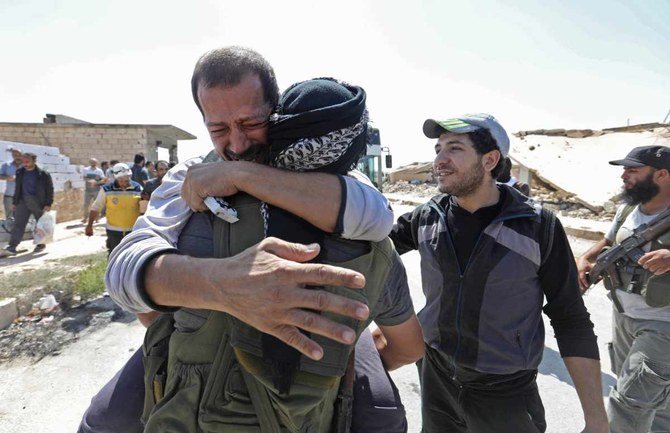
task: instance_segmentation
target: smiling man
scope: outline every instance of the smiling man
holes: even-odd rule
[[[564,362],[573,380],[583,408],[587,432],[607,432],[607,422],[601,394],[599,357],[593,327],[580,295],[574,261],[565,233],[554,216],[537,208],[515,189],[495,181],[511,145],[506,132],[492,115],[472,114],[441,121],[426,120],[422,129],[428,138],[436,139],[434,169],[441,194],[399,218],[391,236],[399,253],[417,249],[421,256],[422,282],[427,304],[418,315],[424,331],[426,354],[419,364],[424,432],[515,433],[545,432],[544,410],[536,384],[537,369],[542,357],[544,342],[542,310],[550,317]],[[541,306],[545,295],[548,304]]]

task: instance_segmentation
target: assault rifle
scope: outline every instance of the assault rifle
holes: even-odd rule
[[[617,288],[625,290],[622,284],[617,265],[622,266],[628,261],[633,265],[637,265],[639,260],[645,253],[642,249],[643,245],[656,239],[663,234],[670,230],[670,209],[668,209],[649,222],[638,227],[634,230],[633,234],[625,239],[617,245],[604,250],[596,259],[596,263],[587,276],[590,285],[597,283],[602,277],[606,279],[605,285],[610,292],[614,303],[619,312],[624,312],[616,293]]]

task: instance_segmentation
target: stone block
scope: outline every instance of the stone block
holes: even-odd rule
[[[0,330],[4,329],[10,326],[13,321],[18,317],[18,310],[17,305],[16,298],[7,298],[3,299],[0,299]]]

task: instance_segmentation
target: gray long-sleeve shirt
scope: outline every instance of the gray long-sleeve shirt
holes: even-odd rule
[[[177,165],[165,175],[162,185],[153,193],[146,213],[138,219],[133,229],[114,250],[110,256],[105,278],[106,288],[110,295],[122,308],[135,313],[148,312],[152,310],[146,299],[143,284],[143,274],[146,263],[157,255],[175,250],[179,235],[193,212],[181,197],[181,188],[189,166],[202,162],[203,157],[197,157]],[[348,176],[341,177],[343,189],[341,209],[335,232],[348,239],[379,241],[386,237],[393,227],[393,214],[389,204],[385,197],[375,189],[365,175],[357,171],[351,171]]]

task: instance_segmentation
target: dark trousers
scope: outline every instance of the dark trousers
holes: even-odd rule
[[[21,241],[23,237],[27,223],[31,214],[34,216],[35,220],[39,220],[43,213],[42,206],[40,206],[36,197],[25,194],[17,206],[14,215],[15,220],[10,239],[9,246],[15,248]]]
[[[477,384],[462,384],[452,379],[453,372],[446,361],[446,357],[438,350],[426,346],[426,356],[418,364],[421,387],[423,427],[422,433],[493,433],[543,433],[546,429],[544,410],[536,383],[536,371],[532,370],[511,381],[501,383]]]
[[[365,330],[356,346],[353,419],[351,433],[407,433],[407,424],[404,407],[401,402],[397,388],[384,369],[371,337],[370,331]],[[93,398],[83,417],[77,433],[141,433],[144,429],[140,421],[144,400],[142,353],[140,348],[126,364]]]
[[[107,236],[106,245],[109,255],[115,247],[118,246],[121,241],[130,231],[123,232],[119,231],[111,230],[107,229],[106,232]]]
[[[144,429],[140,421],[144,402],[144,392],[142,350],[138,349],[122,368],[98,393],[92,400],[90,406],[85,413],[77,433],[141,433]]]

